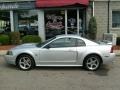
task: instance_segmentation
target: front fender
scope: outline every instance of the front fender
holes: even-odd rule
[[[39,50],[19,50],[21,51],[18,50],[14,53],[16,53],[15,56],[17,60],[17,57],[23,54],[27,54],[33,57],[33,58],[36,64],[39,60]]]

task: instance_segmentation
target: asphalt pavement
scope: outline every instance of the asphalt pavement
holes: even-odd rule
[[[113,62],[106,65],[104,65],[97,71],[91,72],[93,71],[87,71],[85,70],[81,67],[60,67],[36,67],[35,69],[28,71],[22,71],[16,68],[15,66],[6,64],[5,60],[4,60],[3,56],[0,56],[0,90],[120,90],[120,57],[115,57],[117,58]]]

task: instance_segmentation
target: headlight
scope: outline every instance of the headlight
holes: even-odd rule
[[[8,55],[13,55],[12,51],[8,51],[7,54]]]

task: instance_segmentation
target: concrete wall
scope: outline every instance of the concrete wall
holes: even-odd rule
[[[108,1],[95,1],[95,10],[94,8],[95,15],[97,22],[97,28],[98,26],[97,33],[97,39],[102,39],[103,38],[103,34],[106,33],[107,33],[107,28],[108,30],[107,26],[108,28]],[[110,20],[109,24],[111,25],[109,26],[110,30],[110,33],[113,33],[118,34],[116,35],[120,37],[120,28],[112,28],[112,12],[113,10],[117,10],[120,11],[120,1],[113,1],[111,2],[110,3],[110,14],[109,12],[110,16],[109,22]],[[91,16],[91,10],[92,12],[90,5],[87,12],[87,22],[89,22],[90,14]],[[92,6],[92,1],[91,4]]]
[[[95,15],[97,22],[97,29],[98,27],[97,32],[97,39],[102,39],[103,35],[103,33],[106,33],[107,31],[108,17],[108,8],[107,4],[108,6],[107,2],[103,1],[105,2],[95,2],[95,10],[94,8]]]

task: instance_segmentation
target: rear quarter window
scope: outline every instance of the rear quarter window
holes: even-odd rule
[[[79,39],[77,41],[77,46],[86,46],[85,42],[83,40]]]

